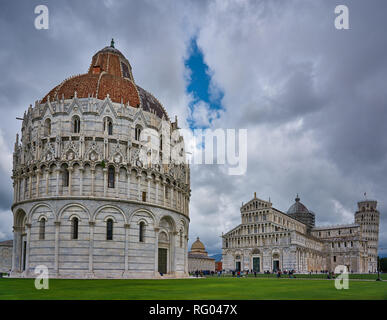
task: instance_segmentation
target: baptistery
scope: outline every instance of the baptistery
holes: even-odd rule
[[[137,278],[186,277],[188,273],[187,247],[189,223],[190,174],[185,155],[184,141],[178,130],[177,117],[172,122],[162,104],[150,93],[137,85],[133,77],[131,64],[120,51],[115,48],[113,39],[111,45],[100,50],[93,56],[87,73],[68,78],[55,87],[26,111],[22,119],[21,138],[17,134],[14,150],[12,175],[14,191],[12,210],[14,218],[13,234],[14,239],[11,277],[34,277],[37,265],[47,266],[50,277],[65,278]]]

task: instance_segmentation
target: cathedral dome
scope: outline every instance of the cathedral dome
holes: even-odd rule
[[[197,237],[197,240],[192,244],[191,248],[190,255],[195,255],[208,256],[208,253],[206,252],[204,244],[200,241],[199,237]]]
[[[192,245],[191,248],[192,252],[194,250],[201,250],[205,251],[205,247],[203,243],[200,240],[198,236],[197,239]]]
[[[300,202],[300,199],[297,194],[297,196],[295,199],[295,203],[292,205],[290,207],[287,212],[287,214],[305,213],[309,213],[309,211],[305,205]]]
[[[300,197],[299,199],[298,193],[295,199],[295,204],[291,205],[287,212],[288,215],[296,219],[305,224],[310,228],[313,228],[315,225],[315,215],[312,211],[308,210],[306,206],[300,202]]]
[[[142,107],[146,111],[155,113],[159,117],[169,120],[167,113],[159,101],[151,94],[137,85],[134,80],[130,63],[122,53],[114,47],[114,41],[112,40],[111,45],[99,50],[93,57],[88,72],[84,74],[73,76],[65,80],[51,90],[41,101],[42,104],[50,100],[62,99],[83,98],[93,97],[103,100],[109,95],[111,102],[127,104],[133,107]]]

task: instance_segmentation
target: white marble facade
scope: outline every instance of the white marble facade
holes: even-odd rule
[[[260,272],[272,272],[278,270],[293,270],[300,273],[317,272],[324,270],[333,271],[337,265],[344,265],[351,271],[359,273],[376,272],[376,266],[379,224],[379,213],[376,208],[377,202],[368,200],[358,202],[358,210],[355,214],[355,223],[344,225],[311,228],[306,224],[283,212],[272,207],[272,203],[258,198],[254,194],[254,198],[241,206],[241,224],[237,226],[223,235],[222,254],[223,270],[250,270]]]
[[[11,270],[12,260],[12,240],[6,240],[8,241],[4,241],[0,242],[0,273],[7,273]]]
[[[177,120],[171,122],[162,105],[149,93],[139,87],[135,90],[142,90],[141,103],[135,106],[112,101],[108,94],[103,100],[91,95],[87,97],[78,97],[76,91],[71,98],[57,97],[43,103],[39,101],[24,114],[21,138],[15,144],[13,169],[14,201],[12,208],[14,219],[14,239],[12,269],[11,275],[15,277],[32,277],[35,266],[43,264],[49,268],[50,276],[61,278],[145,278],[164,277],[184,277],[188,275],[187,246],[188,241],[190,185],[189,167],[185,159],[184,143],[177,126]],[[121,58],[122,54],[115,49],[109,48],[102,54]],[[152,109],[153,104],[158,110]]]

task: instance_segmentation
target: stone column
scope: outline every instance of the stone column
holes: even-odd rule
[[[139,175],[137,175],[137,186],[138,196],[137,194],[138,199],[136,200],[141,201],[141,174]]]
[[[158,204],[159,204],[159,179],[160,178],[156,177],[155,182],[156,193],[155,194],[155,203]]]
[[[19,200],[19,178],[17,177],[15,177],[15,201],[13,202],[18,202]]]
[[[45,193],[47,197],[49,193],[49,176],[50,172],[49,168],[46,168],[45,173],[46,171],[46,188]]]
[[[166,206],[166,185],[167,184],[163,183],[163,206]]]
[[[104,159],[107,159],[108,158],[109,150],[108,138],[105,137],[104,140]],[[105,122],[105,135],[107,135],[108,131],[107,126],[108,128],[107,122]]]
[[[85,145],[83,133],[80,137],[80,154],[81,158],[83,158],[85,151]],[[85,127],[83,120],[81,123],[82,125],[82,129],[86,128]],[[84,132],[83,130],[80,132]]]
[[[80,175],[80,189],[79,193],[81,197],[83,194],[83,181],[84,167],[80,167],[79,169]]]
[[[187,235],[183,237],[185,238],[184,251],[185,263],[184,272],[188,274],[189,270],[188,269],[188,252],[187,247],[188,249],[188,243],[189,239]]]
[[[39,197],[40,193],[39,187],[40,185],[40,177],[41,171],[42,170],[38,169],[36,171],[36,197]]]
[[[20,272],[20,268],[21,248],[20,242],[21,244],[21,232],[22,228],[13,226],[13,235],[14,237],[13,242],[13,246],[12,265],[12,273],[16,273]]]
[[[27,174],[24,174],[23,177],[23,200],[27,199],[27,189],[28,187]]]
[[[120,169],[119,167],[117,171],[116,169],[115,176],[115,185],[116,193],[116,197],[119,198],[119,173]]]
[[[174,188],[172,184],[171,189],[171,194],[170,207],[173,208],[174,208]]]
[[[172,274],[175,274],[176,270],[176,235],[179,233],[175,231],[170,233],[170,238],[171,262],[171,270],[170,270]]]
[[[13,196],[13,201],[14,203],[17,202],[17,181],[15,177],[11,177],[13,178],[13,187],[14,191]]]
[[[108,169],[107,168],[103,168],[104,183],[103,186],[103,193],[104,197],[106,197],[107,191],[107,173]]]
[[[95,168],[91,168],[91,195],[94,196],[95,190]]]
[[[59,179],[60,169],[58,168],[56,168],[56,196],[60,195],[59,194]]]
[[[147,177],[147,196],[146,198],[147,202],[151,202],[150,189],[150,181],[151,181],[150,177]]]
[[[27,236],[26,253],[25,270],[26,275],[30,274],[29,273],[29,257],[30,247],[31,229],[31,224],[29,223],[26,224],[27,232]]]
[[[132,171],[128,170],[127,175],[127,197],[129,201],[131,197],[130,196],[130,186],[131,180],[130,182],[131,178],[131,172]]]
[[[31,171],[29,174],[29,182],[28,180],[29,187],[28,194],[30,200],[32,197],[32,179],[33,175]]]
[[[16,197],[15,202],[21,201],[20,200],[20,180],[18,176],[15,181],[16,181]]]
[[[129,262],[128,258],[129,242],[129,232],[130,224],[126,224],[124,225],[125,231],[125,259],[124,264],[125,262],[125,267],[124,276],[128,276],[128,272]]]
[[[93,277],[94,276],[93,269],[93,258],[94,240],[94,230],[95,222],[93,221],[89,221],[89,261],[89,268],[88,273],[89,271],[89,277]]]
[[[73,167],[69,167],[68,170],[69,174],[68,189],[68,193],[70,197],[72,193],[72,174],[74,170],[73,171]]]
[[[155,229],[154,227],[155,235],[155,241],[154,245],[155,249],[154,255],[155,257],[154,268],[155,276],[159,277],[158,266],[158,237],[159,231],[160,229],[156,227]]]
[[[59,237],[60,225],[60,221],[56,221],[54,222],[55,226],[55,249],[54,268],[54,272],[57,277],[59,274]]]

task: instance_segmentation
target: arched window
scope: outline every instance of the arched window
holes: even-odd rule
[[[108,188],[114,188],[115,186],[115,168],[112,166],[111,165],[108,169]]]
[[[109,135],[113,135],[113,123],[111,119],[112,118],[106,117],[104,119],[103,125],[103,129],[104,133],[105,133]]]
[[[163,137],[161,133],[160,138],[160,151],[164,150],[163,149]]]
[[[80,131],[80,120],[79,116],[74,116],[72,119],[73,134],[74,133],[79,133]]]
[[[41,218],[39,222],[39,240],[44,240],[45,238],[45,226],[46,220],[45,218]]]
[[[142,128],[140,125],[136,125],[135,130],[135,140],[140,141],[141,134]]]
[[[69,171],[67,166],[64,166],[63,168],[62,177],[63,187],[68,187],[69,185]]]
[[[145,225],[145,223],[144,222],[140,222],[139,227],[139,242],[144,242]]]
[[[112,219],[108,219],[106,223],[106,240],[113,240],[113,221]]]
[[[78,239],[78,227],[79,221],[77,217],[73,217],[71,221],[71,239]]]
[[[48,136],[51,135],[51,119],[47,118],[45,121],[44,126],[44,136]]]

